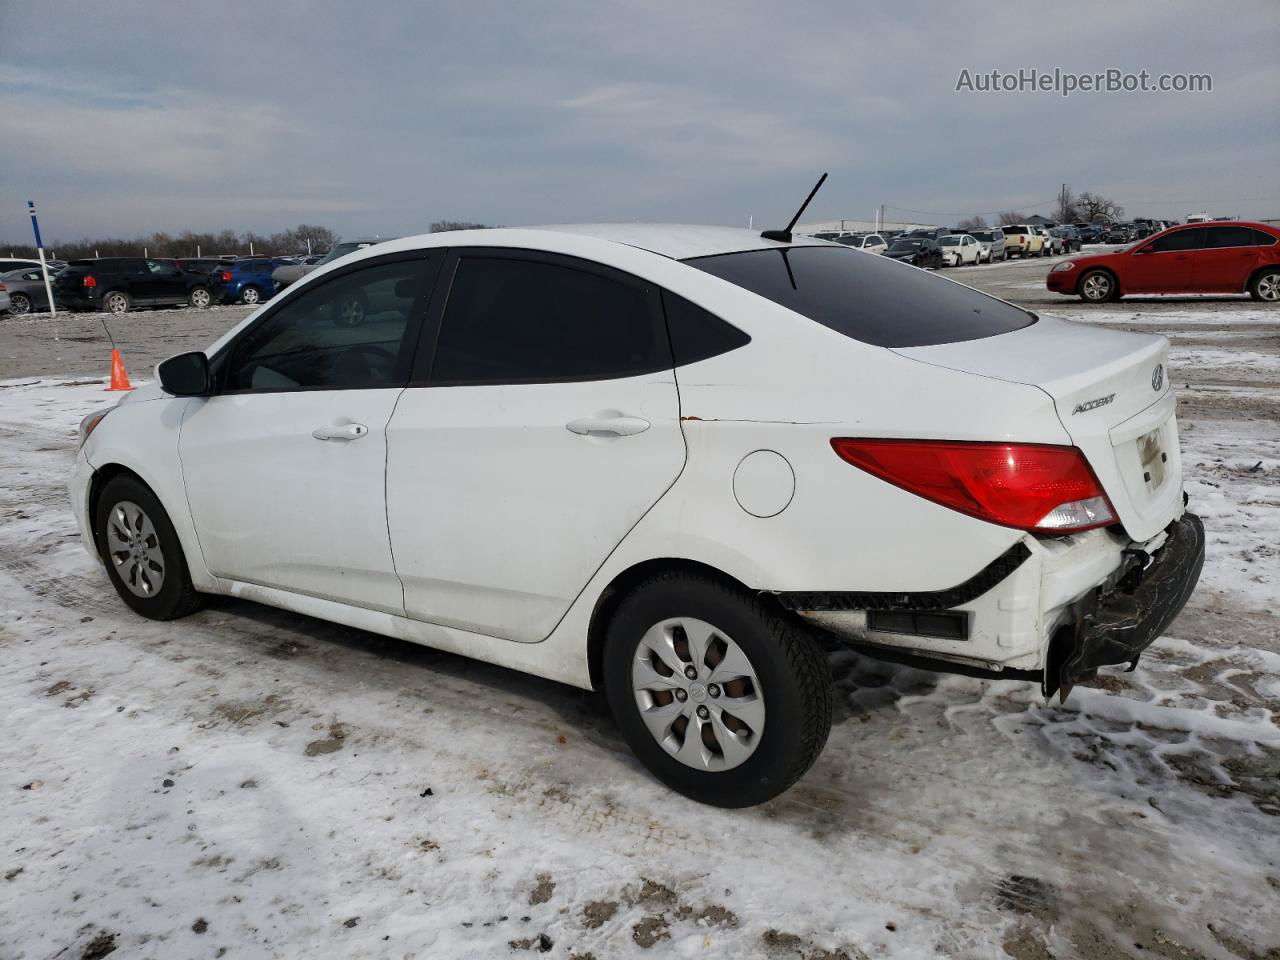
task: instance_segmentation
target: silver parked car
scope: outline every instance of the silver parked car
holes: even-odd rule
[[[348,254],[386,241],[393,238],[378,239],[374,238],[342,242],[337,244],[325,255],[310,262],[288,264],[276,268],[271,275],[277,291],[289,286],[319,267]]]
[[[49,308],[48,296],[41,269],[24,268],[0,274],[0,282],[7,290],[0,292],[0,311],[7,310],[12,315],[21,315],[33,312],[47,312]]]
[[[992,229],[969,231],[979,245],[979,263],[989,263],[997,261],[1004,261],[1008,260],[1007,244],[1003,230],[997,227]]]

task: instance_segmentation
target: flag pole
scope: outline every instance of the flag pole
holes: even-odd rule
[[[34,234],[50,312],[51,316],[56,316],[56,307],[52,292],[50,279],[38,223],[34,201],[28,200],[28,207]]]

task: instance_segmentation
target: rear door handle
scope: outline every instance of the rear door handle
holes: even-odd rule
[[[577,419],[567,423],[566,428],[573,433],[586,436],[597,435],[629,436],[641,433],[650,428],[651,423],[643,418],[624,416],[613,417],[589,417]]]
[[[348,441],[360,439],[369,433],[368,426],[357,423],[322,427],[313,430],[312,435],[315,439],[330,441]]]

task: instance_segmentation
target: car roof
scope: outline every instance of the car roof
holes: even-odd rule
[[[763,238],[758,230],[720,226],[643,223],[602,223],[535,226],[523,229],[563,233],[609,241],[641,249],[677,260],[753,250],[802,246],[831,246],[829,242],[796,234],[790,244]],[[491,234],[499,231],[484,231]]]

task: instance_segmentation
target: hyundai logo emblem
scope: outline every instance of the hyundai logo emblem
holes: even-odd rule
[[[1151,380],[1152,389],[1158,392],[1162,388],[1164,380],[1164,369],[1162,364],[1157,364],[1152,373]]]

